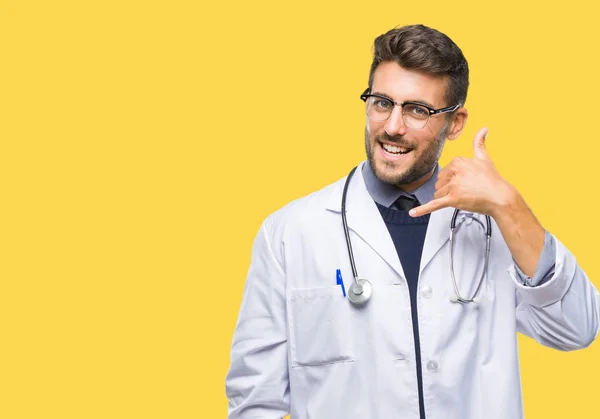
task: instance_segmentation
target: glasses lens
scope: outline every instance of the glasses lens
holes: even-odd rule
[[[428,109],[422,106],[414,104],[405,104],[403,107],[403,118],[406,125],[411,128],[420,129],[426,125],[429,118],[430,114]]]
[[[394,103],[389,100],[377,97],[369,97],[367,101],[367,115],[371,120],[376,121],[382,121],[388,119],[391,113],[394,106]]]

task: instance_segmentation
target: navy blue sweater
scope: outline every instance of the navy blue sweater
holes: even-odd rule
[[[401,211],[387,208],[377,203],[378,208],[387,227],[395,246],[405,274],[409,290],[413,327],[413,333],[415,348],[415,358],[417,369],[417,376],[419,396],[419,406],[421,419],[425,419],[423,396],[422,375],[420,347],[417,311],[417,301],[418,279],[422,252],[427,228],[429,220],[429,214],[419,217],[413,218],[405,211]]]

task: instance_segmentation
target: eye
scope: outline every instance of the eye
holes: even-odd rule
[[[393,108],[393,104],[391,101],[380,98],[374,98],[374,102],[373,102],[376,107],[384,110],[388,110]]]
[[[428,109],[422,106],[413,104],[407,104],[404,108],[404,112],[408,115],[418,118],[425,118],[429,116],[429,112]]]

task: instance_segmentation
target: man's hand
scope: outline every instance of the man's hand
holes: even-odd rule
[[[513,187],[501,177],[488,154],[485,145],[485,139],[488,132],[488,128],[483,128],[476,135],[473,142],[474,158],[456,157],[445,167],[439,172],[438,179],[435,186],[436,190],[433,200],[412,210],[408,213],[415,218],[445,207],[452,207],[467,211],[489,215],[495,218],[495,215],[514,200],[517,193]]]

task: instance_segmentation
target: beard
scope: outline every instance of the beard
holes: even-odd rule
[[[417,181],[433,171],[441,155],[446,138],[448,129],[448,124],[446,123],[442,130],[437,135],[432,142],[426,145],[419,147],[417,142],[410,142],[407,138],[397,136],[393,137],[384,132],[383,134],[375,136],[372,141],[368,128],[365,128],[365,145],[368,161],[376,177],[383,182],[389,184],[399,187],[404,185],[413,183]],[[411,148],[410,153],[421,153],[415,162],[402,172],[391,176],[382,172],[375,163],[374,154],[375,145],[381,141],[386,141],[404,147]],[[393,162],[385,161],[379,162],[387,167],[394,168]]]

